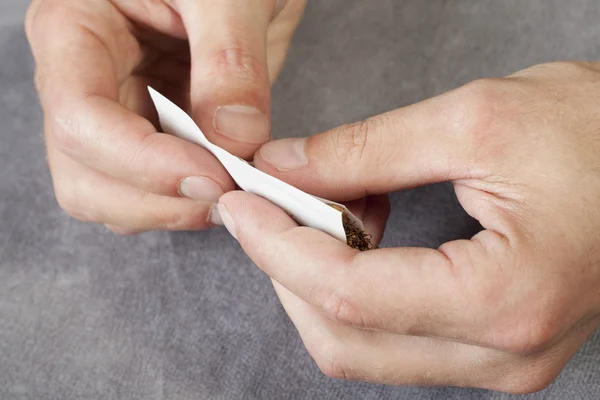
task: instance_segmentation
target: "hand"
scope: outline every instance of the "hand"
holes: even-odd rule
[[[336,200],[351,200],[435,182],[452,181],[462,207],[486,228],[470,240],[452,241],[435,250],[422,248],[389,248],[359,252],[319,231],[298,226],[285,213],[261,198],[238,192],[223,195],[218,205],[226,225],[257,265],[272,278],[278,294],[310,353],[323,371],[329,376],[401,385],[449,385],[485,388],[517,393],[538,391],[553,381],[570,358],[600,323],[600,122],[596,105],[600,103],[600,64],[560,63],[536,66],[504,79],[481,80],[429,100],[307,139],[286,139],[265,144],[254,159],[260,169],[314,194]],[[365,212],[366,224],[379,240],[386,211],[371,207]]]
[[[90,0],[86,1],[34,0],[26,17],[26,29],[37,65],[36,82],[45,115],[45,131],[48,159],[58,202],[69,214],[82,220],[104,223],[117,232],[130,233],[154,229],[184,230],[207,228],[220,220],[211,220],[210,208],[223,193],[234,188],[234,183],[216,159],[201,147],[156,131],[158,121],[145,86],[152,85],[191,113],[209,139],[241,157],[250,157],[259,146],[270,139],[270,84],[280,71],[293,33],[301,18],[305,0],[218,0]]]

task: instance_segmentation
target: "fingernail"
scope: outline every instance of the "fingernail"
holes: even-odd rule
[[[216,131],[221,134],[241,143],[261,144],[269,140],[270,136],[269,127],[269,122],[266,116],[255,108],[241,105],[234,105],[220,107],[215,111],[213,123]]]
[[[293,170],[306,165],[308,161],[305,152],[305,148],[306,138],[289,138],[270,142],[261,147],[260,152],[261,157],[267,162],[279,170],[284,171]]]
[[[223,224],[232,236],[237,240],[237,235],[234,222],[231,216],[226,207],[222,204],[218,204],[218,210],[220,217],[221,220]]]
[[[191,176],[193,177],[188,177],[182,180],[179,186],[179,191],[181,195],[195,200],[210,202],[217,202],[220,196],[224,194],[224,193],[220,186],[212,180],[208,178],[200,176]]]
[[[214,225],[223,225],[223,222],[221,216],[219,212],[218,205],[216,202],[215,204],[213,204],[209,212],[208,221],[210,223]]]

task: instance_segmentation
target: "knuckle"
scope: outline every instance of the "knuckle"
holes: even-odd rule
[[[378,118],[371,118],[344,126],[334,131],[329,144],[331,152],[346,163],[350,162],[355,163],[360,163],[363,159],[371,144],[370,137],[373,137],[380,125]]]
[[[350,145],[350,149],[353,153],[357,155],[360,160],[367,146],[368,140],[369,135],[373,129],[373,119],[367,119],[354,124],[350,126],[349,134]]]
[[[240,46],[233,46],[221,50],[215,53],[210,56],[208,65],[211,66],[212,72],[221,73],[225,72],[235,78],[249,83],[256,82],[264,82],[268,81],[268,74],[263,62],[246,49]]]
[[[193,208],[181,207],[180,211],[173,215],[168,216],[162,215],[156,215],[155,218],[158,221],[168,219],[164,222],[158,224],[164,226],[167,230],[174,231],[193,231],[206,229],[212,227],[210,223],[210,206],[207,204],[194,203]],[[186,202],[188,200],[182,200]]]
[[[452,117],[452,126],[458,133],[479,138],[483,136],[487,136],[491,131],[495,122],[501,93],[498,80],[492,79],[481,79],[469,83],[460,88],[456,92],[457,100]]]
[[[71,155],[76,154],[81,147],[78,132],[78,128],[77,124],[73,118],[68,116],[64,116],[60,113],[52,113],[47,115],[46,134],[51,140],[50,141],[55,148],[62,153]]]
[[[322,373],[328,377],[335,379],[351,380],[352,376],[350,372],[341,364],[332,360],[328,360],[325,362],[319,362],[315,360],[319,369]]]
[[[30,41],[47,37],[49,29],[55,27],[58,21],[62,20],[68,8],[63,2],[52,0],[33,0],[27,10],[25,17],[25,31],[27,36]]]
[[[544,312],[543,314],[529,317],[520,317],[519,320],[510,325],[510,327],[505,336],[505,349],[511,352],[522,355],[529,355],[538,353],[550,347],[554,341],[559,331],[557,327],[556,318],[550,316]]]
[[[83,210],[80,202],[77,195],[76,190],[73,188],[66,187],[63,185],[60,186],[56,185],[55,188],[55,196],[58,204],[61,209],[68,215],[81,221],[87,221],[91,220],[88,216]]]
[[[362,317],[360,312],[351,297],[351,296],[345,294],[340,290],[336,290],[330,294],[325,296],[321,301],[321,307],[327,317],[341,324],[364,328],[368,328],[366,321]]]
[[[376,288],[370,283],[356,277],[352,272],[356,269],[355,265],[360,264],[360,254],[354,254],[352,257],[337,266],[339,277],[338,284],[333,287],[315,288],[309,295],[309,302],[319,307],[327,318],[339,324],[362,329],[383,329],[390,321],[387,307],[377,307],[377,300],[373,298],[372,293]]]
[[[201,217],[197,218],[192,217],[188,216],[182,216],[170,221],[163,223],[165,224],[160,223],[157,225],[164,226],[166,230],[171,231],[197,231],[207,229],[211,227],[209,223],[206,219]]]
[[[120,124],[115,125],[110,133],[116,137],[120,136],[123,131],[135,132],[140,139],[134,146],[128,145],[124,146],[121,150],[124,165],[129,166],[132,170],[136,171],[136,180],[145,187],[150,187],[158,184],[158,188],[153,188],[151,190],[158,189],[158,192],[172,194],[168,188],[173,188],[173,182],[170,180],[163,182],[159,181],[162,175],[157,176],[155,169],[151,167],[157,162],[156,156],[162,152],[172,152],[168,145],[164,143],[164,135],[153,134],[154,128],[148,121],[141,118],[136,118]],[[182,156],[173,154],[173,158]]]
[[[531,394],[536,393],[550,386],[555,378],[549,379],[543,377],[535,379],[519,380],[512,384],[506,385],[506,389],[503,389],[504,392],[507,392],[512,394],[519,395]]]
[[[514,373],[510,374],[498,385],[490,385],[489,389],[496,390],[517,395],[532,394],[540,391],[551,385],[557,377],[560,371],[546,367],[542,368],[528,365],[527,367],[514,369]]]
[[[561,288],[546,281],[535,283],[523,283],[521,278],[506,270],[505,265],[513,265],[516,270],[520,271],[528,268],[531,261],[527,258],[520,260],[516,258],[504,259],[494,256],[495,262],[490,264],[484,277],[471,280],[465,291],[465,304],[472,304],[474,308],[465,310],[472,316],[489,315],[489,321],[483,329],[483,340],[484,344],[513,354],[526,356],[537,353],[546,349],[552,345],[563,330],[565,313],[556,298],[557,294],[561,292]],[[506,303],[506,299],[517,299],[519,300]],[[515,292],[515,286],[519,286],[519,291]],[[544,289],[540,290],[543,285]]]
[[[351,308],[346,297],[342,295],[337,291],[336,291],[331,294],[325,297],[323,301],[321,307],[327,316],[332,319],[339,322],[348,322],[349,309]]]
[[[342,379],[346,380],[353,379],[354,374],[344,361],[343,358],[343,352],[339,351],[335,345],[329,344],[321,345],[316,349],[308,350],[321,372],[328,377],[336,379]]]

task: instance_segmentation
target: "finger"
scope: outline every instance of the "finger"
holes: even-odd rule
[[[173,0],[157,0],[152,2],[124,1],[113,2],[120,11],[130,19],[137,22],[141,27],[150,27],[157,32],[181,39],[187,39],[187,35],[179,14],[176,9],[176,6]]]
[[[274,280],[274,287],[285,309],[298,331],[307,349],[325,375],[337,378],[365,381],[387,384],[429,386],[438,385],[482,388],[513,393],[530,393],[539,391],[553,382],[569,360],[594,330],[597,324],[582,324],[575,327],[559,343],[545,351],[525,357],[496,350],[438,339],[390,334],[382,332],[361,330],[335,323]]]
[[[306,4],[306,0],[279,0],[276,12],[276,16],[269,26],[267,35],[268,61],[269,78],[272,85],[276,80],[284,64],[293,35],[301,20]]]
[[[460,178],[475,178],[486,172],[475,163],[484,155],[477,152],[478,137],[486,137],[491,128],[487,92],[493,91],[483,84],[477,83],[423,102],[386,113],[354,124],[346,125],[306,139],[286,139],[270,142],[263,146],[255,156],[255,166],[264,171],[316,195],[341,201],[394,191],[399,189]]]
[[[198,200],[215,201],[223,192],[234,188],[233,181],[214,157],[200,147],[171,136],[157,133],[150,122],[117,103],[119,83],[143,57],[141,49],[128,32],[120,14],[107,2],[92,2],[92,10],[77,6],[65,7],[62,2],[48,1],[38,7],[36,20],[29,23],[29,31],[38,67],[37,80],[46,118],[46,133],[50,143],[69,156],[80,162],[149,193],[177,197],[181,194]],[[89,15],[95,6],[97,14]]]
[[[300,227],[284,212],[265,200],[245,193],[235,192],[224,195],[219,201],[219,209],[224,208],[231,217],[227,218],[243,249],[261,269],[296,295],[320,309],[333,320],[356,327],[381,330],[403,334],[446,338],[456,341],[522,353],[528,353],[548,346],[565,333],[559,330],[570,322],[563,312],[548,309],[546,300],[539,294],[544,283],[537,280],[524,282],[511,275],[506,265],[518,258],[525,258],[523,254],[516,256],[506,239],[489,231],[483,231],[471,241],[459,241],[447,243],[439,250],[416,248],[381,249],[365,252],[358,252],[326,234],[306,227]],[[523,319],[530,322],[526,330],[522,325]]]
[[[191,98],[194,117],[203,131],[212,142],[243,158],[249,158],[258,147],[270,139],[270,88],[266,52],[266,41],[268,25],[275,8],[275,2],[262,0],[221,0],[217,2],[206,0],[179,0],[177,3],[189,36],[192,59]]]
[[[319,311],[277,282],[272,282],[283,306],[299,333],[306,348],[319,367],[326,375],[336,378],[399,385],[428,385],[476,386],[481,385],[483,367],[487,364],[502,358],[501,352],[463,344],[421,337],[395,335],[373,331],[359,330],[333,322]]]
[[[210,211],[213,204],[189,199],[165,197],[145,192],[93,170],[74,161],[59,152],[49,149],[48,157],[57,199],[61,207],[70,215],[81,220],[106,224],[114,231],[121,234],[131,234],[151,230],[198,230],[214,226]]]
[[[101,97],[88,97],[83,101],[66,109],[52,109],[47,114],[47,136],[51,137],[50,141],[61,151],[77,161],[144,191],[164,196],[177,197],[183,196],[197,200],[215,202],[225,192],[235,188],[233,181],[215,157],[201,147],[174,136],[157,132],[150,122],[109,99]]]

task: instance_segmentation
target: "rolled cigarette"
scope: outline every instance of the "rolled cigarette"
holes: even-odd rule
[[[213,154],[221,163],[242,190],[256,194],[270,201],[284,210],[296,220],[299,224],[321,230],[359,250],[368,250],[373,247],[370,241],[370,235],[365,233],[362,222],[343,205],[313,196],[257,169],[247,162],[229,153],[223,149],[209,142],[198,126],[186,113],[165,97],[152,88],[148,88],[158,113],[161,126],[165,132],[200,145]]]

